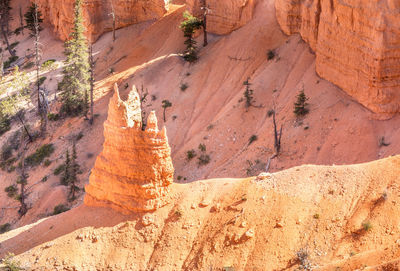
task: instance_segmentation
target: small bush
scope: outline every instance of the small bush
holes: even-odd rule
[[[109,67],[109,73],[112,74],[116,71],[115,70],[112,66],[110,69]]]
[[[276,55],[274,50],[269,50],[267,53],[267,58],[268,60],[272,60],[275,56]]]
[[[11,145],[7,144],[6,144],[2,146],[1,153],[1,160],[4,161],[5,161],[12,157],[12,153],[13,149]]]
[[[67,211],[71,208],[69,208],[63,204],[60,204],[54,207],[53,215],[56,215]]]
[[[368,231],[372,229],[372,225],[370,221],[367,221],[362,223],[362,228],[365,230],[363,231]]]
[[[56,175],[57,176],[63,172],[65,168],[65,166],[66,165],[62,164],[60,165],[56,168],[55,168],[53,172],[55,176]]]
[[[320,217],[321,216],[317,213],[313,215],[314,220],[315,219],[319,219]]]
[[[199,148],[200,151],[205,152],[206,152],[206,145],[204,144],[199,144],[198,148]]]
[[[12,50],[18,46],[19,42],[17,41],[11,44],[10,45],[10,50]]]
[[[268,117],[270,117],[274,114],[274,110],[272,109],[270,109],[267,113]]]
[[[0,225],[0,234],[4,233],[10,230],[11,229],[11,225],[10,223],[7,223]]]
[[[198,164],[199,166],[206,165],[211,161],[211,160],[210,156],[206,154],[202,154],[198,159]]]
[[[48,77],[43,76],[39,78],[39,85],[42,85],[47,78]]]
[[[194,151],[193,149],[188,151],[187,152],[186,157],[187,155],[187,160],[189,161],[195,157],[196,155],[195,149]]]
[[[16,185],[12,185],[7,187],[3,190],[7,193],[7,196],[11,198],[15,198],[17,194],[18,189],[17,189]]]
[[[7,253],[9,254],[3,259],[2,258],[2,262],[4,266],[6,271],[15,271],[24,270],[24,269],[20,267],[20,262],[13,260],[13,258],[15,255],[11,253]]]
[[[42,163],[44,159],[48,157],[54,152],[54,148],[53,144],[45,144],[35,151],[36,152],[29,156],[25,159],[25,161],[26,165],[31,166],[37,166]]]
[[[311,264],[309,260],[309,253],[307,249],[303,248],[296,253],[298,261],[300,262],[300,269],[307,270],[311,270]]]
[[[44,69],[49,69],[53,68],[56,61],[55,59],[49,59],[42,63],[41,67]]]
[[[47,182],[48,178],[48,176],[46,176],[42,178],[41,182],[44,182],[42,183]]]
[[[23,68],[24,69],[30,69],[36,65],[32,62],[28,62]]]
[[[185,91],[188,87],[189,86],[185,83],[182,83],[180,86],[180,90],[183,91]]]
[[[80,132],[76,135],[76,141],[78,141],[83,138],[84,135],[82,131]]]
[[[0,118],[0,136],[2,135],[11,129],[11,120],[8,118]]]
[[[60,115],[58,113],[54,114],[56,113],[48,113],[48,120],[53,121],[58,121],[60,119]]]
[[[257,135],[252,135],[249,139],[249,146],[251,144],[258,139]]]
[[[6,69],[10,68],[12,63],[13,63],[19,59],[19,57],[17,56],[10,56],[8,60],[3,63],[3,68]]]
[[[48,167],[52,162],[51,160],[47,159],[46,159],[43,164],[44,167]]]

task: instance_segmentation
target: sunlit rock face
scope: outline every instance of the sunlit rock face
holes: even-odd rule
[[[86,205],[95,206],[111,207],[122,212],[138,212],[155,210],[167,203],[169,187],[172,183],[174,170],[171,157],[171,151],[168,141],[165,127],[160,131],[158,130],[157,119],[153,110],[148,117],[146,129],[142,131],[141,112],[139,96],[134,86],[126,101],[122,101],[119,95],[118,88],[115,84],[114,94],[109,103],[108,117],[104,125],[104,135],[105,139],[102,152],[97,158],[89,179],[89,184],[85,187],[86,193],[84,201]]]
[[[316,70],[319,75],[337,85],[369,109],[377,113],[393,114],[400,112],[400,1],[394,0],[373,1],[368,0],[276,0],[275,5],[277,19],[283,31],[287,34],[300,33],[302,37],[316,53]]]

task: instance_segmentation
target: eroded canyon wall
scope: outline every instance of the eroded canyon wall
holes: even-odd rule
[[[138,211],[152,211],[167,203],[167,198],[170,184],[172,184],[174,170],[171,157],[171,151],[166,134],[166,129],[158,130],[156,114],[152,111],[148,117],[146,129],[142,130],[142,121],[139,96],[135,88],[130,93],[127,101],[122,101],[119,95],[117,84],[114,86],[114,94],[109,103],[108,117],[104,125],[104,139],[103,150],[97,158],[89,179],[89,183],[85,188],[86,194],[84,199],[85,205],[111,207],[121,212]]]
[[[85,23],[89,36],[92,40],[96,40],[100,35],[107,31],[111,31],[113,27],[112,12],[114,11],[116,22],[116,29],[147,20],[160,18],[166,12],[164,0],[85,0],[82,5],[85,18]],[[73,12],[74,0],[36,0],[46,22],[52,26],[54,32],[60,39],[64,40],[68,37],[73,24]]]
[[[371,1],[367,0],[276,0],[276,17],[283,31],[287,34],[299,33],[316,53],[316,70],[319,75],[337,85],[369,109],[377,113],[393,114],[400,111],[400,1],[394,0]]]
[[[209,9],[207,17],[207,28],[208,32],[216,34],[228,34],[234,30],[239,28],[244,25],[252,19],[255,4],[255,0],[207,0],[206,5]],[[200,8],[204,5],[204,0],[187,0],[186,3],[189,11],[197,16],[202,16],[204,11]]]

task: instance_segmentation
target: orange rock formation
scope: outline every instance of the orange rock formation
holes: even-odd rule
[[[153,110],[148,117],[146,130],[142,131],[140,101],[135,86],[124,103],[120,98],[117,85],[114,86],[115,92],[109,104],[108,118],[104,125],[104,134],[105,140],[102,153],[98,157],[90,175],[89,184],[85,187],[86,193],[84,201],[87,206],[109,206],[122,212],[133,211],[150,211],[166,204],[168,187],[173,181],[173,175],[174,171],[171,158],[171,151],[169,146],[165,126],[160,132],[158,129],[156,116]]]
[[[160,18],[166,12],[165,8],[165,4],[163,0],[114,0],[113,2],[110,0],[103,1],[89,0],[84,2],[83,6],[85,18],[86,26],[88,33],[92,40],[96,40],[100,35],[107,31],[111,31],[113,22],[111,14],[114,9],[116,19],[116,28],[124,27],[133,24],[152,19]],[[65,40],[69,35],[73,22],[73,10],[74,0],[37,0],[39,7],[43,14],[45,21],[52,25],[55,33],[60,39]]]
[[[400,31],[400,2],[392,0],[385,1],[353,0],[340,1],[336,0],[309,0],[305,1],[295,0],[275,0],[277,19],[283,31],[287,34],[300,33],[302,37],[316,53],[316,70],[319,75],[339,86],[365,106],[374,112],[392,114],[400,111]]]
[[[239,28],[244,25],[252,19],[254,7],[255,4],[253,0],[229,0],[225,1],[215,0],[208,0],[206,3],[210,10],[207,17],[207,29],[210,33],[221,34],[228,34],[234,30]],[[189,11],[198,16],[203,14],[201,7],[203,4],[203,0],[188,0],[186,1]]]

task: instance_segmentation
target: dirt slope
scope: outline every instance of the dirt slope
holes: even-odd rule
[[[379,265],[393,261],[397,267],[400,254],[399,233],[400,189],[400,156],[365,164],[349,166],[315,166],[307,165],[260,177],[243,179],[219,179],[200,181],[189,184],[175,184],[172,190],[174,201],[153,213],[123,216],[106,209],[98,209],[81,206],[68,212],[2,235],[1,254],[10,251],[21,253],[18,258],[25,267],[35,270],[208,270],[232,266],[237,270],[294,270],[300,266],[296,253],[302,249],[307,250],[309,265],[320,270],[352,270]],[[370,228],[366,231],[362,223],[369,223]]]

